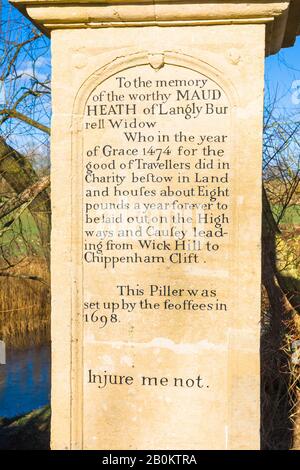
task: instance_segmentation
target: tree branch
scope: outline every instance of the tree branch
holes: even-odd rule
[[[14,109],[4,109],[0,111],[0,115],[4,115],[5,116],[4,121],[8,119],[9,118],[15,118],[20,120],[26,123],[31,126],[36,128],[50,135],[50,128],[36,121],[25,115]]]
[[[45,176],[19,194],[4,202],[0,207],[0,221],[4,217],[8,215],[16,209],[21,206],[30,202],[34,199],[43,191],[50,185],[50,176]]]
[[[48,290],[49,288],[49,283],[48,283],[42,278],[38,276],[34,275],[28,275],[16,274],[5,272],[1,272],[0,270],[0,277],[10,277],[19,279],[32,280],[37,281],[41,283],[46,286]]]

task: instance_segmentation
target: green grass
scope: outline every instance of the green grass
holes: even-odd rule
[[[282,219],[281,219],[280,223],[286,225],[300,225],[300,205],[294,205],[287,208]],[[278,205],[273,205],[272,210],[275,216],[276,219],[278,215],[279,215],[282,208],[282,207]]]
[[[23,214],[8,227],[0,236],[0,243],[5,255],[9,258],[14,257],[12,258],[23,256],[29,253],[39,255],[41,252],[39,232],[34,219],[27,209]],[[6,216],[0,224],[0,231],[2,230],[10,219]]]
[[[50,406],[45,406],[45,407],[35,410],[26,415],[10,419],[6,418],[0,418],[0,450],[50,450]]]

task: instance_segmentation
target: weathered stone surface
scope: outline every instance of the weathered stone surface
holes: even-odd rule
[[[268,51],[276,51],[285,42],[289,2],[216,3],[168,4],[157,2],[142,6],[137,2],[110,2],[110,6],[92,2],[86,5],[34,0],[20,3],[40,27],[52,32],[53,97],[52,148],[52,449],[255,449],[259,447],[259,395],[261,164],[263,94],[263,69],[267,28]]]
[[[210,2],[178,1],[166,2],[162,0],[137,0],[113,1],[90,0],[83,5],[79,2],[74,4],[73,0],[10,0],[13,4],[26,14],[43,30],[47,33],[54,29],[71,28],[87,28],[149,26],[192,25],[197,26],[219,24],[266,24],[266,54],[275,53],[282,47],[288,47],[293,45],[296,36],[299,32],[300,16],[300,0],[272,1],[258,2],[254,1],[228,2],[220,1]]]
[[[137,29],[99,30],[87,30],[79,43],[78,31],[55,31],[52,36],[54,80],[57,84],[53,97],[54,114],[52,135],[53,175],[53,331],[53,447],[115,448],[223,448],[258,448],[259,441],[260,203],[261,139],[263,84],[264,25],[198,28],[163,29],[158,36],[155,28],[145,28],[136,53]],[[162,112],[191,103],[206,107],[207,101],[193,99],[176,101],[177,90],[188,91],[214,90],[219,99],[208,102],[228,110],[225,114],[196,114],[189,120],[183,115],[143,115],[145,101],[133,100],[137,108],[117,111],[117,96],[124,94],[122,105],[134,106],[128,94],[166,93],[171,95]],[[124,134],[128,129],[111,128],[110,120],[126,119],[130,123],[135,117],[138,122],[157,122],[155,130],[142,130],[143,134],[156,136],[154,142],[128,142]],[[103,310],[103,302],[137,302],[134,312],[117,310],[117,323],[100,328],[91,316],[110,315],[111,309]],[[193,235],[192,228],[216,230],[215,224],[196,223],[195,218],[203,213],[215,217],[228,217],[230,223],[221,224],[226,235],[220,238]],[[186,293],[188,289],[216,291],[216,298],[196,296],[195,303],[204,304],[204,310],[170,310],[164,306],[165,299],[182,304],[194,298]],[[181,229],[188,232],[182,240],[201,241],[201,251],[176,248],[176,234],[169,231],[165,236],[156,236],[146,228],[153,225],[162,229],[176,228],[179,242]],[[106,373],[133,377],[134,384],[98,388],[99,383],[91,383],[90,374],[101,375]],[[202,191],[222,189],[223,193],[215,199],[199,194],[195,175],[222,178],[224,183],[202,183]],[[228,206],[228,210],[176,210],[177,204],[209,204],[211,199]],[[169,286],[173,289],[185,289],[182,296],[149,296],[150,285]],[[129,217],[140,217],[146,214],[169,216],[167,223],[124,222]],[[137,210],[133,204],[171,203],[176,201],[175,210]],[[138,239],[169,243],[171,249],[141,249]],[[200,86],[152,86],[158,80],[169,84],[173,79],[199,82]],[[175,377],[197,380],[200,375],[203,387],[174,386]],[[62,421],[62,410],[70,412],[74,436],[68,436]],[[120,204],[119,210],[86,209],[86,204],[109,203]],[[73,316],[73,351],[70,358],[66,352],[71,336],[69,322],[60,320],[68,314]],[[169,379],[169,385],[142,385],[143,376]],[[152,83],[150,87],[119,87],[120,81],[133,83],[136,77]],[[136,163],[124,170],[119,165],[139,158],[153,166],[141,171]],[[120,285],[144,290],[144,295],[120,295]],[[115,232],[121,228],[138,230],[140,226],[144,229],[135,236],[118,237]],[[104,239],[85,235],[90,231],[114,230],[114,234]],[[168,145],[172,155],[152,155],[146,152],[153,147],[165,149]],[[136,155],[111,155],[111,148],[138,150]],[[191,216],[194,223],[171,223],[172,215]],[[175,142],[174,133],[195,137],[195,142]],[[203,164],[214,161],[214,170],[194,169],[200,158]],[[219,141],[198,145],[201,136],[219,136]],[[208,144],[213,152],[224,151],[223,157],[202,155]],[[190,164],[190,169],[171,168],[165,161]],[[187,256],[181,263],[171,263],[169,257],[174,253]],[[139,302],[145,299],[161,307],[141,309]],[[208,242],[221,244],[218,252],[208,251],[204,244]],[[86,196],[88,189],[105,191],[108,186],[109,194]],[[196,156],[179,154],[181,146],[190,152],[196,147]],[[178,172],[191,179],[186,184],[177,182]],[[102,305],[82,310],[83,303],[98,302]],[[158,143],[158,133],[169,136],[170,142]],[[125,177],[124,182],[107,180],[112,175]],[[74,393],[73,412],[69,400],[69,386]],[[155,182],[154,178],[171,178],[171,183]],[[73,382],[69,383],[67,373],[71,362]],[[153,170],[154,162],[164,162],[163,168]],[[114,217],[124,216],[122,223],[109,222]],[[216,169],[218,159],[226,164],[223,170]],[[170,186],[169,197],[157,194]],[[217,312],[216,300],[227,308]],[[122,248],[107,248],[110,240]],[[108,102],[107,93],[115,94],[114,102]],[[89,321],[82,324],[82,313],[89,315]],[[65,287],[74,279],[73,293]],[[162,101],[150,98],[149,107]],[[132,175],[146,180],[133,183]],[[94,220],[104,214],[108,222]],[[219,33],[222,37],[223,50],[219,50]],[[161,255],[165,257],[165,263],[154,260]],[[235,42],[236,34],[242,39],[238,46]],[[107,163],[116,162],[114,167],[106,168]],[[156,191],[156,195],[146,195],[148,191]],[[65,129],[72,129],[71,139]],[[73,315],[68,306],[73,302]],[[131,204],[128,210],[120,205]],[[102,248],[92,247],[102,242]],[[138,128],[128,132],[141,132]]]

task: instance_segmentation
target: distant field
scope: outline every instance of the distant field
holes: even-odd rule
[[[3,256],[7,255],[9,257],[19,257],[28,254],[33,254],[37,255],[41,254],[41,249],[38,229],[34,220],[34,219],[27,209],[11,226],[0,235],[0,243]],[[8,222],[9,218],[5,218],[0,224],[0,233],[5,228],[5,224]]]
[[[0,266],[10,277],[0,277],[0,336],[10,347],[19,348],[27,347],[33,344],[41,344],[50,337],[50,307],[49,274],[47,265],[44,258],[38,228],[30,212],[26,210],[6,231],[5,226],[10,218],[3,219],[0,230],[5,230],[0,237]],[[28,276],[35,276],[43,280],[43,282],[28,278]],[[15,265],[10,268],[10,264]]]
[[[287,208],[282,219],[281,219],[280,223],[286,225],[292,225],[296,226],[300,225],[300,205],[294,205],[288,208]],[[274,205],[276,206],[272,206],[272,210],[276,218],[280,213],[282,208],[279,206]]]

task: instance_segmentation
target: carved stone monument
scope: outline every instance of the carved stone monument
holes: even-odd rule
[[[15,4],[43,31],[51,35],[53,76],[52,158],[52,439],[52,449],[258,449],[260,444],[260,293],[261,171],[264,71],[264,56],[294,43],[300,21],[300,1],[198,1],[122,1],[14,0]]]

